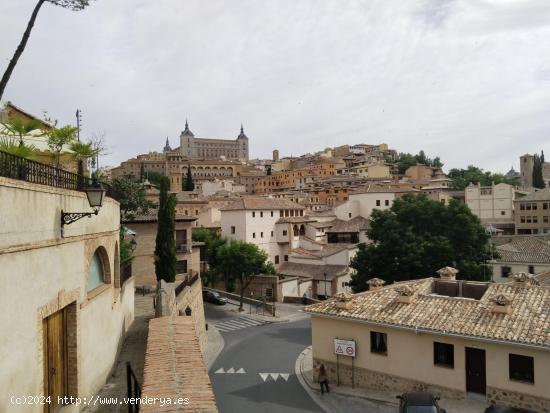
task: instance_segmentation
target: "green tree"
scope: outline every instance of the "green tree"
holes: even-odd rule
[[[50,3],[57,6],[77,11],[84,9],[89,5],[90,0],[38,0],[34,8],[22,38],[13,55],[0,81],[0,99],[1,101],[8,82],[19,59],[23,53],[27,43],[39,12],[44,3]]]
[[[162,279],[168,282],[174,282],[176,273],[176,255],[175,232],[175,212],[176,200],[175,196],[169,193],[169,189],[170,183],[167,177],[161,180],[158,214],[158,221],[154,260],[156,276],[158,281]]]
[[[153,202],[145,198],[145,190],[141,184],[130,179],[122,177],[112,179],[111,184],[117,199],[120,204],[121,220],[132,220],[137,215],[145,215],[148,213],[149,209],[155,206]]]
[[[445,266],[452,266],[460,270],[460,276],[465,279],[486,280],[490,279],[490,269],[485,263],[491,256],[490,238],[478,219],[465,204],[452,200],[448,206],[440,202],[430,200],[424,193],[416,196],[409,194],[396,200],[390,210],[374,210],[368,234],[373,243],[368,245],[360,244],[356,255],[350,265],[355,271],[351,281],[351,286],[356,293],[366,289],[368,279],[378,277],[390,282],[421,278],[433,275],[439,269]]]
[[[515,186],[519,185],[519,178],[508,178],[501,174],[496,173],[492,173],[470,164],[466,169],[462,169],[454,168],[449,171],[448,176],[451,180],[451,185],[454,190],[464,190],[470,183],[477,184],[484,186],[489,186],[493,184],[506,183]]]
[[[195,187],[192,176],[191,169],[190,165],[188,165],[186,177],[185,182],[184,180],[182,190],[185,191],[193,191]]]
[[[13,155],[31,160],[38,160],[38,152],[37,148],[33,145],[22,144],[16,141],[12,138],[2,138],[0,141],[0,151],[4,151]]]
[[[143,182],[145,179],[145,175],[144,164],[145,163],[141,162],[140,167],[140,179],[139,177],[140,182]]]
[[[62,150],[65,145],[69,145],[73,143],[75,139],[78,128],[70,125],[66,125],[60,128],[55,127],[48,131],[47,132],[48,140],[47,140],[49,148],[54,155],[55,159],[56,166],[59,167],[60,163],[60,155]]]
[[[545,183],[543,177],[544,152],[541,152],[541,155],[535,154],[534,157],[532,176],[533,187],[541,189],[545,187]]]
[[[126,238],[127,230],[125,226],[121,225],[119,235],[119,246],[120,267],[123,268],[127,266],[132,262],[133,258],[133,249],[132,242]]]
[[[36,119],[33,119],[29,121],[25,121],[20,119],[15,118],[9,120],[5,122],[0,122],[4,129],[3,133],[9,136],[16,137],[19,139],[19,144],[22,145],[24,144],[24,137],[34,131],[41,130],[42,126],[42,122]]]
[[[254,275],[269,273],[274,273],[273,265],[269,262],[267,253],[254,244],[233,240],[219,247],[217,251],[218,271],[223,274],[227,279],[238,283],[239,287],[240,300],[239,311],[243,311],[244,292],[253,279]]]
[[[192,233],[192,239],[196,242],[202,242],[205,244],[201,248],[201,261],[204,261],[208,263],[208,268],[205,272],[201,273],[206,285],[214,286],[216,282],[220,280],[223,275],[218,272],[220,268],[217,258],[217,252],[219,248],[227,243],[227,238],[223,237],[209,229],[205,228],[195,228]],[[228,286],[226,283],[226,290]]]
[[[95,157],[96,153],[92,146],[91,142],[86,143],[78,141],[74,141],[70,143],[70,149],[73,153],[72,155],[77,161],[78,175],[83,177],[84,173],[84,162],[91,158]]]
[[[423,150],[420,150],[417,155],[413,155],[409,153],[400,153],[397,160],[398,166],[398,174],[404,174],[408,168],[417,164],[435,167],[442,167],[443,163],[441,161],[440,157],[436,157],[432,159],[427,156]]]

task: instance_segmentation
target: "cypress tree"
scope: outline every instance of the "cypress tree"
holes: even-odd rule
[[[186,178],[183,184],[183,191],[193,191],[195,187],[192,176],[190,165],[188,165],[187,174],[186,173]]]
[[[140,182],[143,182],[145,178],[144,164],[143,161],[140,165]]]
[[[174,196],[168,192],[170,184],[168,177],[162,177],[160,184],[160,193],[158,213],[158,224],[155,251],[155,269],[157,281],[164,280],[167,282],[174,282],[176,273],[176,256],[175,233],[175,212],[176,200]]]
[[[540,189],[545,187],[545,183],[543,177],[543,171],[544,155],[543,151],[540,156],[537,154],[534,155],[533,170],[533,174],[532,179],[534,188],[538,188]]]

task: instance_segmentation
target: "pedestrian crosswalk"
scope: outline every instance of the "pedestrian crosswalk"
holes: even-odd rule
[[[246,317],[239,317],[220,322],[215,325],[218,330],[222,332],[228,332],[261,325],[270,323],[267,321],[261,321]]]

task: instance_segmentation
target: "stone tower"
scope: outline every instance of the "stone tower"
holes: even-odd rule
[[[186,118],[185,128],[182,132],[180,136],[180,151],[183,156],[190,157],[196,157],[195,139],[194,134],[190,131],[187,120]]]
[[[244,132],[244,129],[242,123],[239,136],[238,134],[237,141],[239,145],[238,149],[239,155],[238,157],[241,159],[249,160],[249,145],[248,138]]]
[[[533,188],[533,179],[532,179],[534,163],[534,159],[533,155],[526,154],[520,157],[520,176],[521,186],[524,188]]]
[[[275,162],[279,161],[279,150],[275,149],[274,151],[273,149],[273,161]]]

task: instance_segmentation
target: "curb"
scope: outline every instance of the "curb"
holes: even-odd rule
[[[306,354],[311,348],[311,346],[303,350],[299,355],[295,363],[295,374],[298,380],[306,392],[315,403],[326,413],[333,413],[332,409],[323,402],[319,397],[303,376],[302,363],[305,358]]]
[[[295,371],[301,384],[312,398],[322,407],[325,412],[333,412],[327,409],[325,404],[319,400],[319,397],[313,387],[303,375],[302,365],[305,358],[312,350],[312,346],[308,346],[301,352],[296,361]],[[389,406],[399,406],[395,402],[379,398],[375,398],[362,395],[345,392],[337,391],[338,387],[333,385],[331,388],[331,392],[341,396],[354,397]]]
[[[218,343],[217,347],[212,351],[212,356],[208,357],[202,357],[206,359],[205,362],[208,371],[210,369],[224,348],[225,346],[225,342],[221,334],[214,325],[209,323],[209,331],[211,331],[211,334],[215,336],[215,338]],[[210,337],[207,337],[209,344],[210,342]],[[207,343],[207,350],[209,346]]]

